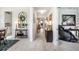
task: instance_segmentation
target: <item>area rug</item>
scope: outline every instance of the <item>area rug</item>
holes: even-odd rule
[[[0,51],[6,51],[7,50],[12,46],[20,40],[6,40],[4,41],[5,43],[6,44],[2,43],[0,43]]]

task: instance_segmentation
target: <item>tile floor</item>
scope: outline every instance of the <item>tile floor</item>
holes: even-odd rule
[[[73,43],[62,41],[58,42],[60,43],[59,46],[54,46],[53,43],[48,43],[45,41],[45,37],[43,33],[39,33],[37,36],[37,39],[32,42],[30,40],[26,39],[19,39],[20,41],[15,44],[10,48],[6,51],[79,51],[79,43]]]

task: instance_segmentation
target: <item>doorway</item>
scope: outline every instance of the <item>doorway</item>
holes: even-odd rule
[[[8,36],[12,35],[12,12],[6,11],[5,12],[5,26],[7,29],[6,36]]]
[[[34,28],[37,28],[33,31],[37,31],[33,33],[35,33],[34,36],[35,34],[35,39],[40,38],[41,38],[41,40],[45,39],[46,42],[52,42],[53,40],[53,36],[52,23],[52,16],[51,7],[35,7],[34,10]]]

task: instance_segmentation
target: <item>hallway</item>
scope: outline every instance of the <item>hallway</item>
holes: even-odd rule
[[[38,33],[37,34],[36,40],[41,40],[46,41],[45,37],[45,33],[43,29],[40,29],[40,32]]]
[[[33,8],[24,8],[23,7],[24,11],[28,12],[27,14],[29,15],[26,15],[30,17],[28,17],[29,21],[27,22],[28,26],[28,38],[20,38],[16,40],[19,40],[19,42],[18,42],[10,48],[9,47],[8,51],[61,51],[65,50],[65,51],[69,50],[67,51],[71,50],[69,51],[76,50],[76,51],[79,50],[79,43],[74,43],[63,41],[59,41],[58,36],[59,38],[58,31],[58,25],[62,25],[63,20],[62,15],[68,13],[67,15],[70,14],[70,15],[75,14],[75,16],[79,15],[77,14],[79,10],[79,8],[72,8],[74,9],[70,8],[61,8],[59,9],[58,7],[54,8],[50,7],[52,8],[48,7],[50,8],[46,7],[48,8],[44,7],[42,7],[38,8],[40,7],[37,7]],[[44,20],[45,27],[44,25],[44,29],[48,31],[53,30],[53,34],[55,35],[50,35],[54,37],[52,38],[54,38],[52,43],[46,42],[44,32],[40,32],[38,35],[36,34],[37,30],[37,26],[41,24],[43,23]],[[17,17],[21,11],[19,7],[19,11],[18,12],[17,8],[12,8],[14,10],[13,21],[12,23],[16,25],[14,25],[13,26],[13,30],[12,32],[14,37],[15,35],[15,28],[17,28],[17,26],[15,26],[20,23],[16,22],[19,20],[15,20],[15,18],[18,19],[18,17]],[[67,29],[71,28],[74,29],[77,28],[78,30],[79,28],[79,25],[78,28],[77,27],[77,24],[75,23],[76,25],[72,27],[73,26],[68,26],[68,25],[65,27],[69,27]],[[74,20],[77,20],[74,18],[72,16],[72,18],[70,17],[68,17]],[[53,46],[55,45],[59,45],[57,47]],[[4,8],[2,9],[6,11],[6,9]],[[36,37],[35,34],[37,35],[37,38],[34,37]],[[33,13],[35,13],[34,15],[33,17]],[[79,22],[77,19],[78,23],[79,24]],[[73,24],[75,21],[73,22],[72,20]],[[5,24],[1,25],[4,26],[4,25]],[[18,13],[15,12],[17,11]],[[59,11],[60,13],[57,12]],[[3,22],[5,21],[0,21]],[[11,8],[9,9],[11,10]],[[3,10],[2,12],[4,12]],[[2,13],[1,15],[3,15]],[[13,39],[12,37],[11,39]],[[55,21],[52,21],[53,20]],[[42,20],[42,23],[41,22]]]

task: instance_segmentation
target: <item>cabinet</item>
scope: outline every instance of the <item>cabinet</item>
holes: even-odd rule
[[[45,31],[46,41],[48,42],[52,42],[53,40],[53,31],[52,30],[50,31]]]

